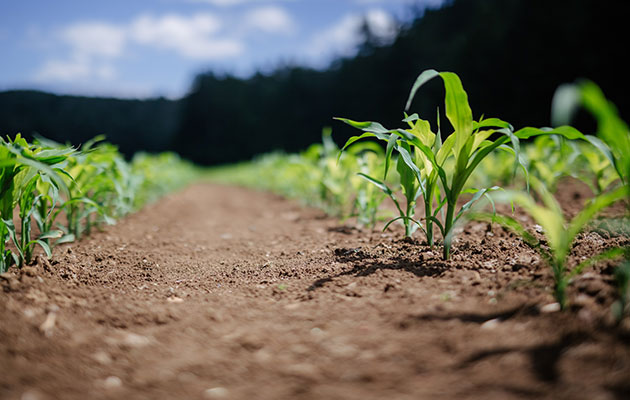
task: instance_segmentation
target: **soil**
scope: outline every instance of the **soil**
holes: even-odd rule
[[[570,309],[555,311],[550,272],[538,256],[518,238],[499,227],[479,222],[469,222],[455,240],[452,260],[443,262],[440,248],[431,249],[420,241],[404,241],[399,226],[385,232],[343,225],[320,212],[267,193],[227,186],[199,184],[167,197],[77,243],[56,248],[52,262],[39,258],[35,265],[3,274],[0,284],[0,398],[27,400],[64,399],[472,399],[630,399],[630,327],[627,321],[617,325],[609,312],[616,295],[613,279],[614,263],[604,261],[578,278],[570,287]],[[598,230],[580,235],[574,247],[571,264],[608,247],[629,244],[628,238]],[[561,199],[569,213],[587,194],[570,186],[561,189]]]

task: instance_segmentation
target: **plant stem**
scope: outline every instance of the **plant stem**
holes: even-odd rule
[[[426,231],[427,241],[432,250],[434,242],[433,239],[433,221],[428,217],[432,216],[432,196],[430,196],[428,200],[425,197],[425,211]]]
[[[443,259],[447,261],[450,257],[451,241],[449,237],[451,236],[451,231],[453,228],[453,223],[455,210],[457,203],[457,198],[447,201],[447,211],[445,220],[444,231],[444,236],[443,240],[444,242]]]
[[[407,203],[406,216],[407,218],[404,219],[405,232],[405,236],[407,237],[411,237],[412,233],[411,228],[413,222],[409,219],[413,216],[414,208],[414,204],[413,202],[409,202]]]

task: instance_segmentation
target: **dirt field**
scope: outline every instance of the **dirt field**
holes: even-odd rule
[[[570,288],[571,308],[565,312],[554,311],[550,274],[537,255],[514,236],[485,223],[469,223],[455,241],[452,261],[442,262],[440,249],[403,241],[400,227],[388,232],[360,230],[273,195],[239,188],[201,184],[172,195],[78,243],[57,248],[51,263],[44,262],[0,277],[0,384],[0,398],[27,400],[68,399],[630,399],[630,325],[614,326],[609,310],[615,294],[612,276],[614,264],[604,263],[580,277]],[[574,249],[574,261],[610,246],[629,243],[628,239],[593,232],[581,236]],[[562,188],[565,205],[580,204],[581,192]]]

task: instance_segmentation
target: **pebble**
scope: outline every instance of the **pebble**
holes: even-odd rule
[[[480,329],[485,330],[492,330],[496,328],[500,325],[501,321],[500,318],[496,318],[489,320],[480,325]]]
[[[320,376],[319,370],[315,365],[308,363],[299,363],[297,364],[290,365],[285,368],[285,373],[297,377],[310,380],[317,380]]]
[[[150,339],[148,337],[140,335],[133,333],[127,333],[121,343],[130,347],[143,347],[149,344],[150,344]]]
[[[301,304],[298,302],[294,303],[288,304],[285,306],[284,305],[285,310],[295,310],[299,308],[300,308]]]
[[[176,296],[171,296],[167,298],[167,301],[171,303],[181,303],[185,301],[181,298]]]
[[[228,398],[229,394],[229,392],[226,388],[220,387],[213,387],[215,388],[211,388],[204,391],[204,398],[209,399],[223,399]]]
[[[51,337],[56,323],[56,319],[57,317],[56,312],[52,311],[50,311],[47,315],[46,319],[44,321],[39,327],[40,332],[41,332],[47,337]]]
[[[30,389],[26,391],[21,395],[20,400],[41,400],[45,398],[43,394],[38,391]]]
[[[554,303],[550,303],[545,305],[540,308],[540,312],[545,313],[551,313],[558,312],[561,310],[561,306],[559,303],[555,302]]]
[[[92,355],[92,358],[99,363],[104,365],[108,365],[112,363],[112,359],[109,354],[103,351],[98,351]]]
[[[115,376],[110,376],[105,379],[103,384],[106,389],[116,389],[122,387],[122,383],[121,379]]]

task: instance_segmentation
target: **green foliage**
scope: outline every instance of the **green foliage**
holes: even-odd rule
[[[14,139],[0,139],[0,249],[0,272],[4,272],[14,263],[19,267],[32,262],[35,247],[39,246],[50,257],[54,245],[74,240],[89,232],[93,226],[108,223],[133,211],[155,197],[154,193],[170,189],[190,181],[199,175],[195,168],[171,155],[143,156],[131,164],[126,162],[115,146],[102,142],[100,137],[88,142],[79,150],[44,139],[39,139],[34,143],[29,143],[18,134]],[[173,172],[178,174],[177,180],[172,176]],[[65,218],[58,218],[62,214]]]
[[[552,115],[555,123],[565,123],[569,122],[579,106],[583,107],[593,115],[597,122],[597,136],[586,135],[586,140],[599,150],[614,168],[621,183],[630,187],[630,130],[628,126],[620,117],[614,104],[607,100],[600,88],[594,83],[590,81],[582,81],[575,84],[562,85],[556,92],[553,102]],[[604,190],[616,181],[608,179],[602,185]],[[630,197],[628,205],[630,208]]]
[[[438,117],[438,131],[434,134],[428,121],[421,119],[416,113],[402,120],[409,125],[408,129],[388,129],[375,122],[358,122],[343,118],[338,119],[366,133],[350,138],[346,143],[343,150],[363,138],[375,138],[388,143],[385,158],[385,178],[394,152],[398,154],[397,165],[402,189],[406,202],[406,207],[403,211],[392,190],[375,177],[369,177],[370,181],[383,190],[395,203],[400,215],[393,220],[402,220],[405,226],[405,236],[411,236],[416,225],[422,228],[429,244],[433,245],[433,225],[437,226],[442,235],[444,260],[449,258],[455,225],[477,200],[491,191],[498,190],[496,186],[481,188],[467,188],[468,179],[484,159],[495,150],[502,149],[515,154],[514,172],[521,161],[519,139],[527,139],[534,136],[555,134],[571,138],[583,138],[582,134],[566,125],[555,129],[542,129],[527,127],[515,132],[510,124],[498,118],[473,120],[472,111],[468,103],[468,97],[458,76],[451,72],[438,72],[434,70],[426,70],[419,75],[412,88],[407,103],[408,109],[419,88],[435,77],[441,77],[445,90],[445,112],[453,130],[442,143]],[[425,211],[423,226],[415,215],[415,205],[418,197],[422,197]],[[460,207],[458,201],[463,193],[472,194],[471,199]],[[446,213],[442,211],[445,205]]]
[[[542,204],[537,203],[531,195],[523,191],[504,191],[493,196],[494,200],[515,204],[521,207],[541,226],[545,238],[544,242],[539,241],[516,219],[511,216],[483,214],[471,214],[471,218],[496,222],[520,235],[524,241],[539,253],[551,267],[555,283],[554,292],[555,297],[563,309],[566,305],[566,289],[573,277],[579,274],[587,267],[599,260],[618,257],[623,254],[622,249],[612,249],[584,261],[569,271],[567,265],[567,259],[570,254],[573,243],[576,237],[598,212],[628,195],[626,187],[620,187],[613,191],[601,194],[591,199],[577,215],[571,220],[566,219],[559,204],[550,192],[536,178],[532,178],[532,187],[541,199]]]
[[[236,184],[272,191],[287,197],[302,200],[308,205],[320,208],[329,214],[341,218],[356,217],[359,224],[372,227],[380,219],[379,206],[385,198],[381,193],[354,173],[357,169],[364,175],[371,175],[383,169],[383,149],[373,143],[365,143],[339,156],[339,148],[332,139],[330,128],[325,128],[322,133],[322,142],[311,145],[304,152],[289,155],[279,152],[267,154],[256,158],[252,162],[213,168],[208,175],[213,180],[225,183]]]

